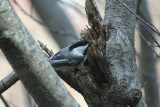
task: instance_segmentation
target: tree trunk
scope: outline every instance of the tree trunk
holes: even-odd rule
[[[138,80],[136,76],[137,68],[135,59],[134,36],[134,30],[136,22],[136,18],[125,8],[116,0],[108,0],[106,5],[106,9],[104,21],[102,19],[97,8],[96,4],[94,0],[86,0],[86,5],[85,7],[88,18],[88,22],[90,26],[83,30],[80,37],[89,41],[94,41],[93,45],[89,48],[88,55],[88,61],[84,64],[85,68],[81,70],[84,72],[89,72],[88,75],[81,75],[77,80],[75,74],[71,72],[61,73],[63,72],[57,72],[62,79],[63,79],[70,85],[75,89],[82,94],[87,103],[89,107],[124,107],[128,106],[135,107],[145,107],[147,106],[143,100],[142,95],[141,88],[140,88]],[[128,1],[123,1],[132,11],[136,12],[136,5],[135,0]],[[113,23],[109,26],[109,22]]]
[[[52,68],[47,59],[31,36],[24,27],[23,25],[15,13],[7,0],[3,0],[0,9],[1,14],[0,15],[0,28],[1,32],[0,37],[0,48],[15,71],[26,88],[32,96],[38,105],[40,107],[54,106],[59,107],[80,107],[70,94],[63,84],[60,79]]]
[[[134,30],[136,22],[136,18],[125,8],[119,4],[120,3],[116,0],[108,0],[106,6],[105,15],[103,24],[105,32],[104,34],[108,34],[110,35],[105,35],[107,39],[108,38],[106,42],[101,38],[104,38],[100,34],[100,32],[98,36],[101,36],[97,39],[96,40],[96,45],[98,46],[93,48],[98,52],[92,53],[92,58],[89,59],[91,64],[89,65],[97,65],[94,67],[95,66],[90,67],[90,71],[95,81],[99,86],[101,90],[101,97],[103,99],[99,99],[99,102],[102,102],[101,106],[118,106],[116,105],[123,106],[123,107],[128,105],[131,106],[137,106],[141,107],[145,105],[142,100],[141,96],[142,94],[137,78],[135,74],[137,71],[136,63],[135,58],[134,37]],[[128,1],[121,1],[124,3],[133,11],[135,12],[136,10],[136,4],[135,0],[132,0]],[[90,24],[91,26],[91,33],[94,29],[98,29],[97,25]],[[110,22],[112,23],[111,28],[113,29],[109,29],[107,26]],[[90,20],[91,14],[89,8],[88,10],[89,11],[88,17]],[[95,33],[95,37],[97,36],[96,34]],[[96,32],[98,31],[93,31]],[[93,37],[93,32],[92,35]],[[97,69],[100,68],[102,69]],[[102,80],[103,77],[103,82]]]
[[[159,90],[158,92],[159,87],[157,79],[157,75],[155,65],[156,65],[156,61],[154,53],[149,47],[145,41],[141,38],[140,41],[141,50],[139,60],[141,72],[141,77],[144,83],[146,81],[148,82],[144,88],[145,100],[148,106],[151,107],[159,107]],[[138,11],[138,14],[144,19],[151,22],[151,19],[146,2],[146,0],[142,0],[140,7]],[[153,32],[150,30],[146,28],[148,27],[144,25],[139,22],[138,24],[140,29],[140,31],[145,38],[151,43],[154,44],[153,39],[152,41],[148,34],[153,35]],[[148,33],[149,32],[151,33]]]
[[[106,4],[104,22],[100,15],[94,0],[86,0],[86,7],[85,7],[88,19],[88,22],[90,26],[81,33],[81,37],[86,40],[95,42],[90,48],[88,52],[88,61],[85,62],[82,70],[83,72],[88,71],[88,74],[84,75],[81,75],[81,71],[73,72],[67,72],[57,71],[58,75],[64,80],[71,86],[75,89],[82,94],[87,103],[89,107],[124,107],[128,106],[135,107],[147,107],[142,97],[142,93],[136,75],[137,70],[135,58],[134,37],[134,29],[136,21],[135,17],[125,8],[116,0],[108,0]],[[0,17],[5,24],[1,23],[0,26],[7,29],[3,31],[0,37],[0,45],[2,50],[10,63],[15,70],[19,77],[22,81],[27,89],[31,94],[39,106],[43,107],[47,106],[66,107],[75,107],[79,106],[70,95],[56,75],[56,73],[51,70],[51,66],[46,63],[48,61],[45,57],[38,48],[38,47],[33,40],[25,31],[24,27],[16,19],[13,14],[13,11],[9,11],[13,17],[11,21],[4,16],[0,16]],[[123,1],[124,2],[131,10],[135,12],[136,8],[135,0]],[[13,23],[17,26],[13,28],[10,27]],[[111,26],[109,26],[109,22],[111,22]],[[4,6],[8,8],[10,6]],[[17,30],[19,28],[22,30]]]

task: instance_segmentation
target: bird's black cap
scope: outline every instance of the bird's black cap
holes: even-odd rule
[[[85,40],[80,40],[82,41],[79,41],[70,46],[69,48],[70,52],[71,50],[80,46],[84,46],[88,44],[89,44],[89,45],[93,43],[91,42],[89,42]]]

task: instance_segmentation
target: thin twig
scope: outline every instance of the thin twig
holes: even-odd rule
[[[0,97],[3,102],[5,106],[6,107],[10,107],[8,103],[5,98],[1,95],[0,96]]]
[[[53,51],[48,49],[46,44],[45,46],[41,41],[38,40],[39,46],[40,46],[43,51],[44,49],[44,52],[46,52],[48,56],[49,57],[50,57],[54,54]]]
[[[156,39],[153,34],[152,34],[147,30],[146,31],[152,39],[152,40],[158,45],[156,46],[160,48],[160,45]],[[147,29],[146,27],[147,26],[141,25],[143,26]]]
[[[128,10],[138,19],[143,23],[142,26],[144,24],[148,26],[150,29],[151,27],[151,30],[155,32],[160,36],[160,32],[158,30],[153,24],[150,24],[148,23],[139,16],[125,5],[122,1],[118,0],[116,0],[120,3]],[[151,44],[150,42],[146,40],[144,36],[143,36],[141,32],[140,31],[140,35],[142,38],[153,51],[159,59],[160,57],[160,55],[158,55],[152,46],[154,46],[156,45]],[[147,32],[156,44],[157,46],[155,47],[159,47],[160,49],[160,45],[156,39],[151,33],[147,31]]]
[[[0,94],[1,94],[9,88],[19,80],[19,79],[15,72],[13,70],[10,74],[0,81]]]
[[[158,54],[154,49],[154,48],[150,46],[153,52],[155,53],[156,57],[160,58],[160,54],[159,56]]]
[[[122,1],[118,0],[116,0],[120,3],[128,10],[138,19],[142,22],[144,22],[142,23],[146,25],[150,28],[160,36],[160,33],[155,26],[152,25],[154,24],[150,24],[148,23],[139,16],[125,5]]]
[[[147,45],[155,47],[159,47],[158,46],[153,44],[147,40],[144,36],[141,31],[140,31],[137,29],[139,28],[135,27],[137,30],[138,31],[139,31],[139,33],[142,38],[147,44]]]
[[[155,45],[151,43],[147,40],[146,39],[140,31],[139,31],[141,38],[146,42],[147,46],[151,48],[154,53],[155,53],[156,57],[160,58],[160,54],[159,56],[158,54],[154,49],[153,47],[157,47],[159,46],[155,46]],[[137,30],[137,27],[136,28]]]
[[[141,89],[145,87],[148,83],[148,81],[146,81],[142,84]]]

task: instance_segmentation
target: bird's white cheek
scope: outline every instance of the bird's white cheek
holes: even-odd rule
[[[78,56],[82,56],[83,54],[81,53],[83,52],[77,49],[75,49],[72,51],[72,55],[73,54],[77,56],[78,54]]]
[[[72,52],[72,54],[79,55],[79,56],[83,56],[83,54],[88,45],[84,46],[82,46],[74,49]]]

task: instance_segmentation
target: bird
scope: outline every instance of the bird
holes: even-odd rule
[[[55,54],[51,56],[48,60],[52,66],[53,67],[58,70],[68,71],[77,68],[85,62],[87,58],[87,53],[88,47],[94,42],[89,42],[86,40],[83,40],[79,41],[62,49]]]

